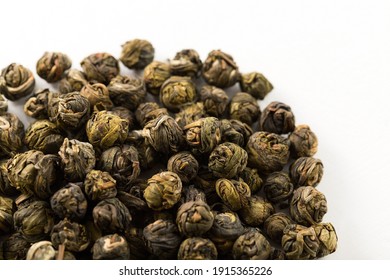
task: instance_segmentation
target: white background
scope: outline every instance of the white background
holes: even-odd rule
[[[325,167],[323,180],[317,188],[327,196],[329,210],[323,221],[333,222],[339,236],[338,251],[326,259],[390,259],[390,132],[389,98],[390,94],[390,1],[342,1],[338,0],[306,1],[147,1],[20,1],[14,0],[0,3],[0,69],[13,62],[21,63],[35,72],[35,63],[45,51],[62,51],[73,59],[73,67],[80,68],[79,62],[90,53],[105,51],[119,57],[122,44],[130,39],[141,38],[149,40],[155,47],[157,61],[172,58],[177,51],[186,48],[196,48],[204,61],[208,52],[214,49],[220,49],[232,55],[242,72],[261,71],[276,87],[260,105],[262,109],[274,99],[289,104],[295,114],[297,124],[308,123],[319,139],[319,151],[316,156],[322,160]],[[46,83],[36,76],[37,88],[47,87]],[[10,105],[12,111],[20,110],[21,101]],[[131,72],[122,66],[122,74]]]

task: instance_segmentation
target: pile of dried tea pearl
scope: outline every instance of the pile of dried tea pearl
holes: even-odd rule
[[[10,63],[0,73],[0,259],[104,259],[317,259],[333,253],[337,246],[337,237],[333,224],[322,221],[327,209],[326,197],[317,189],[323,175],[323,163],[315,156],[319,140],[307,124],[296,125],[291,107],[282,102],[271,102],[261,110],[260,103],[274,87],[261,72],[241,73],[232,56],[220,50],[212,50],[203,62],[194,49],[180,50],[171,60],[154,61],[155,49],[147,40],[135,39],[124,43],[119,59],[108,53],[92,53],[80,62],[81,69],[73,68],[70,56],[59,52],[46,52],[37,60],[36,73],[51,86],[36,89],[34,72],[20,64]],[[8,111],[8,103],[25,98],[24,113],[35,120],[26,127],[17,115]],[[135,70],[134,75],[123,75],[120,66]]]

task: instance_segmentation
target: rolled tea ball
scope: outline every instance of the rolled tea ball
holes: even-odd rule
[[[273,246],[271,253],[270,257],[269,255],[269,260],[286,260],[286,255],[284,251],[280,249],[278,249],[274,247]]]
[[[30,124],[26,131],[24,142],[29,149],[39,150],[46,154],[50,153],[54,154],[58,153],[59,149],[63,143],[64,137],[61,132],[57,125],[53,123],[48,120],[44,119],[45,120],[38,120]]]
[[[127,121],[128,125],[128,131],[132,131],[135,128],[136,124],[136,120],[135,116],[133,112],[127,108],[120,106],[115,106],[117,107],[113,107],[109,112]]]
[[[154,60],[154,53],[155,52],[154,48],[150,42],[146,40],[138,39],[134,39],[124,43],[122,46],[122,52],[120,57],[120,61],[128,68],[133,69],[143,69]]]
[[[273,214],[266,219],[264,223],[264,230],[265,232],[272,240],[278,244],[281,244],[282,237],[283,235],[284,229],[286,226],[294,223],[290,217],[284,213],[283,212],[279,212],[274,214]]]
[[[38,75],[49,83],[53,83],[59,81],[62,77],[65,71],[71,67],[72,63],[69,57],[65,54],[58,52],[45,52],[41,58],[37,62],[36,67],[36,71]]]
[[[127,120],[123,119],[118,116],[106,111],[98,111],[93,113],[92,117],[88,121],[86,127],[86,131],[89,142],[96,148],[101,148],[99,149],[105,150],[117,144],[122,144],[126,140],[128,133],[128,124]]]
[[[16,232],[11,235],[6,239],[4,241],[3,245],[4,255],[4,259],[7,260],[25,260],[27,252],[31,246],[31,244],[25,239],[21,233]]]
[[[327,212],[327,204],[326,197],[319,191],[315,188],[310,186],[300,187],[294,191],[294,193],[290,203],[290,214],[293,220],[298,223],[302,225],[308,226],[316,224],[321,222],[324,216]]]
[[[23,107],[24,113],[28,116],[37,119],[45,119],[49,118],[48,112],[49,104],[48,106],[49,100],[49,96],[51,96],[54,94],[48,89],[42,89],[44,90],[39,90],[35,91],[33,95],[28,99],[26,101]]]
[[[132,218],[131,214],[127,208],[119,199],[115,198],[110,198],[100,201],[93,209],[93,219],[96,226],[103,232],[107,233],[124,232],[130,225]]]
[[[87,98],[81,96],[79,92],[73,92],[62,95],[57,95],[50,98],[48,104],[48,110],[49,120],[57,124],[65,130],[77,130],[83,127],[88,120],[90,116],[90,104]]]
[[[144,192],[144,197],[149,207],[154,210],[158,211],[171,208],[178,202],[181,197],[182,187],[182,183],[180,177],[175,173],[168,171],[164,172],[161,172],[154,175],[148,179],[148,183],[147,187]]]
[[[259,117],[261,112],[257,101],[254,97],[247,93],[243,92],[237,92],[232,98],[230,104],[229,112],[231,119],[235,119],[248,124],[248,125],[252,125]]]
[[[28,260],[54,260],[56,255],[56,252],[54,248],[52,243],[49,241],[41,241],[33,244],[29,249],[27,253],[26,258]]]
[[[295,127],[295,118],[293,112],[291,111],[291,107],[281,102],[271,102],[263,111],[260,118],[259,125],[260,130],[266,131],[279,134],[286,134],[294,131]]]
[[[167,170],[176,173],[180,178],[183,183],[187,183],[189,182],[196,177],[197,174],[199,169],[199,164],[195,157],[189,152],[185,151],[176,154],[169,158],[167,165]]]
[[[98,169],[108,172],[116,181],[118,189],[126,189],[128,185],[135,181],[139,176],[141,171],[140,167],[139,154],[137,150],[134,146],[128,145],[122,145],[120,146],[114,146],[104,151],[103,151],[97,164]]]
[[[129,133],[126,142],[134,146],[135,150],[138,152],[139,164],[142,170],[143,169],[149,169],[155,165],[159,160],[159,156],[160,156],[150,143],[149,143],[144,135],[142,130],[134,130]]]
[[[315,231],[313,227],[305,227],[301,225],[294,224],[290,224],[285,227],[281,245],[286,254],[287,259],[294,260],[299,260],[316,259],[317,255],[320,245]]]
[[[167,109],[165,108],[161,108],[160,105],[154,102],[146,102],[140,104],[135,112],[135,115],[137,120],[139,124],[143,127],[150,121],[155,119],[162,115],[169,115]]]
[[[114,198],[117,194],[116,184],[116,180],[112,178],[112,176],[107,172],[99,170],[91,170],[86,176],[84,182],[84,189],[85,193],[90,200],[94,201],[98,201],[103,200],[109,198]]]
[[[202,118],[206,117],[206,115],[204,109],[203,103],[199,102],[195,102],[197,103],[189,103],[184,105],[180,107],[180,111],[179,112],[175,114],[175,119],[179,126],[183,128],[187,125],[196,121]]]
[[[221,124],[222,136],[223,142],[232,142],[242,147],[245,147],[250,137],[253,133],[252,129],[249,125],[238,120],[230,119],[231,120],[223,119],[221,120]]]
[[[20,64],[12,63],[2,70],[0,74],[0,94],[4,95],[7,99],[13,101],[18,100],[28,95],[33,91],[35,84],[35,79],[32,72],[28,69],[21,65]]]
[[[177,153],[181,150],[183,145],[185,141],[183,135],[183,131],[174,119],[168,115],[160,115],[160,116],[150,121],[144,126],[143,130],[143,134],[149,144],[158,152],[165,154]]]
[[[143,80],[139,78],[135,78],[127,76],[118,75],[112,79],[107,87],[108,89],[110,98],[114,104],[114,105],[118,106],[122,106],[134,111],[144,100],[146,96],[146,89],[145,84]]]
[[[17,154],[7,162],[7,168],[9,171],[7,175],[11,185],[21,192],[29,195],[33,194],[39,198],[46,199],[52,195],[52,188],[58,177],[60,158],[56,155],[44,155],[42,152],[34,150],[30,150],[26,152]]]
[[[12,232],[13,228],[13,221],[14,203],[13,199],[1,196],[0,197],[0,236],[8,233]]]
[[[16,231],[21,233],[25,239],[29,242],[36,242],[48,238],[54,224],[54,214],[50,207],[48,203],[44,201],[34,201],[20,207],[18,205],[18,210],[14,214],[14,226]]]
[[[232,251],[233,258],[237,260],[267,260],[271,254],[272,249],[270,244],[266,238],[256,228],[251,228],[237,238],[233,246]]]
[[[88,80],[90,81],[102,83],[106,85],[115,77],[118,75],[120,70],[118,61],[111,55],[107,53],[94,53],[83,59],[80,64]]]
[[[92,248],[92,259],[97,260],[126,260],[130,259],[130,250],[129,245],[125,238],[115,233],[101,237],[95,242]]]
[[[218,255],[217,249],[211,240],[203,238],[197,237],[192,237],[184,240],[181,244],[178,253],[177,258],[180,260],[216,260]]]
[[[214,220],[213,225],[208,232],[208,236],[217,248],[219,255],[224,255],[229,254],[233,246],[235,240],[244,232],[244,228],[241,221],[236,213],[229,210],[224,211],[213,211],[214,215]]]
[[[134,185],[128,192],[122,191],[118,191],[117,198],[129,209],[130,213],[134,219],[132,220],[133,224],[140,225],[144,225],[146,221],[145,218],[151,211],[148,207],[146,202],[143,197],[141,189],[139,185]]]
[[[83,219],[87,211],[88,204],[86,199],[79,185],[70,183],[65,186],[54,193],[50,200],[51,207],[58,217],[62,218],[68,218],[72,220],[79,221]]]
[[[217,193],[215,188],[215,184],[218,179],[219,178],[216,178],[208,168],[207,165],[200,165],[199,169],[198,174],[194,180],[194,183],[196,187],[204,192],[206,197],[207,202],[211,205],[215,204],[213,203],[221,202],[220,198]]]
[[[200,95],[200,100],[203,102],[205,111],[208,115],[216,117],[221,117],[224,113],[226,110],[227,106],[229,102],[229,98],[225,91],[221,89],[214,86],[209,85],[205,85],[201,88]]]
[[[182,238],[175,223],[169,220],[164,220],[160,219],[148,225],[144,228],[143,233],[149,252],[160,259],[166,260],[167,259],[174,259],[177,255],[178,250],[181,243]]]
[[[80,90],[80,95],[88,99],[92,111],[95,109],[100,110],[98,111],[105,110],[111,110],[113,107],[113,103],[110,98],[109,92],[107,88],[104,84],[100,83],[86,83]]]
[[[312,226],[314,229],[316,234],[319,241],[319,249],[317,255],[318,258],[321,258],[330,254],[336,251],[337,247],[338,238],[334,227],[331,223],[321,223],[313,226]]]
[[[224,88],[232,86],[239,80],[240,75],[238,69],[238,67],[230,55],[219,50],[212,50],[208,55],[208,56],[204,62],[202,70],[202,74],[207,83],[221,88]]]
[[[282,207],[287,206],[288,202],[292,195],[294,190],[294,186],[291,182],[289,175],[286,172],[274,172],[269,175],[266,179],[264,185],[264,192],[268,200],[275,204],[279,204]]]
[[[296,187],[303,186],[311,186],[316,187],[320,182],[322,178],[323,174],[323,165],[321,160],[316,158],[308,157],[300,157],[291,164],[290,169],[290,175],[292,180]]]
[[[234,177],[238,174],[244,170],[247,164],[248,156],[247,152],[239,146],[233,143],[226,142],[219,145],[214,149],[210,155],[209,159],[208,168],[212,171],[214,176],[221,178],[225,178],[229,179]]]
[[[201,61],[198,53],[193,49],[185,49],[176,53],[175,57],[170,61],[171,73],[174,75],[182,76],[186,76],[194,78],[198,77],[202,68],[202,61]]]
[[[213,149],[221,142],[221,123],[217,118],[213,117],[207,117],[199,119],[199,120],[189,124],[184,127],[185,137],[186,142],[191,147],[193,154],[210,154]]]
[[[90,143],[86,142],[82,142],[75,139],[70,140],[66,137],[60,149],[59,154],[60,155],[64,173],[66,179],[73,182],[79,181],[83,181],[87,173],[92,170],[95,166],[96,161],[95,154],[93,147]]]
[[[7,165],[8,159],[0,161],[0,195],[5,195],[3,196],[11,197],[15,196],[19,193],[17,189],[11,185],[11,183],[8,178],[8,175],[9,171],[7,167]]]
[[[254,169],[247,167],[237,175],[248,185],[250,189],[252,194],[254,194],[260,191],[263,185],[263,180],[260,176],[257,170],[258,169]]]
[[[252,72],[245,74],[241,74],[240,85],[241,90],[250,94],[257,99],[263,100],[268,93],[273,90],[273,85],[268,81],[264,75],[258,72]]]
[[[188,103],[194,102],[197,96],[195,85],[189,77],[172,76],[164,82],[165,83],[161,86],[160,93],[160,100],[163,105],[171,111],[175,112],[179,111],[180,107]]]
[[[61,258],[61,260],[76,260],[76,258],[74,254],[68,251],[64,251],[63,256],[62,254],[60,258],[60,255],[59,250],[57,250],[56,253],[56,260],[60,260],[58,259]]]
[[[249,197],[247,201],[247,205],[238,212],[241,219],[244,222],[248,225],[257,227],[263,225],[267,218],[272,215],[275,211],[274,206],[269,202],[260,196],[256,195]]]
[[[22,150],[23,146],[23,139],[25,134],[24,129],[24,125],[16,115],[12,113],[6,113],[0,116],[0,156],[11,156],[16,153]]]
[[[134,227],[130,227],[125,233],[125,237],[128,242],[130,250],[130,259],[133,260],[141,260],[148,259],[150,255],[145,239],[143,231],[143,228]]]
[[[170,69],[170,65],[166,63],[157,61],[153,61],[153,62],[146,66],[144,70],[143,77],[146,87],[147,91],[152,94],[155,95],[159,95],[161,86],[162,86],[165,81],[171,76]]]
[[[8,111],[8,100],[3,97],[4,96],[0,94],[0,115],[2,115]]]
[[[228,206],[231,210],[236,211],[248,205],[248,200],[251,196],[251,192],[249,187],[242,179],[238,180],[218,179],[215,184],[215,188],[218,195],[226,206]]]
[[[214,217],[208,204],[201,200],[187,202],[181,205],[177,211],[176,223],[178,226],[180,233],[188,237],[197,236],[201,236],[209,230],[213,226]]]
[[[258,169],[260,173],[265,174],[269,174],[275,171],[280,171],[287,163],[290,155],[289,148],[289,141],[282,136],[272,133],[260,131],[252,134],[248,141],[246,148],[248,155],[248,166],[253,167]]]
[[[67,93],[77,91],[81,91],[82,87],[88,84],[88,81],[86,76],[85,73],[77,69],[71,69],[67,71],[66,71],[64,76],[61,80],[59,84],[59,91],[64,94]]]
[[[53,227],[51,235],[51,241],[54,247],[57,248],[61,245],[65,246],[66,250],[73,252],[81,252],[88,248],[90,242],[90,238],[89,233],[84,225],[74,222],[69,221],[68,219],[64,219],[55,225]]]
[[[310,157],[317,153],[318,147],[318,141],[317,137],[313,131],[312,131],[308,125],[299,125],[295,127],[293,132],[289,135],[289,139],[291,144],[291,152],[292,156],[297,157]]]

